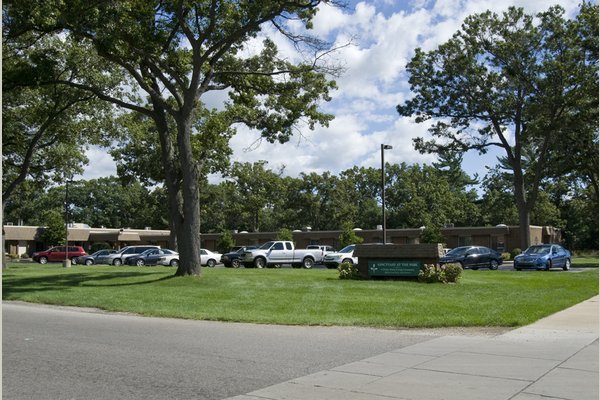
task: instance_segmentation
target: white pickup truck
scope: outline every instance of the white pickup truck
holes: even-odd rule
[[[296,250],[292,241],[271,241],[264,244],[258,248],[246,251],[242,258],[243,265],[247,268],[279,267],[283,264],[290,264],[295,268],[303,267],[309,269],[316,263],[322,262],[322,251],[318,249],[313,250],[309,249]]]

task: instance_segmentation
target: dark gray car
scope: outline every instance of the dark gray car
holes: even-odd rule
[[[105,263],[109,255],[116,253],[116,250],[104,249],[105,250],[100,250],[90,255],[85,256],[77,258],[76,263],[90,266],[96,264],[101,264]]]
[[[469,268],[475,270],[482,268],[488,268],[495,271],[503,262],[501,254],[495,250],[482,246],[462,246],[450,250],[445,256],[440,258],[439,262],[441,265],[451,263],[459,263],[464,268]]]

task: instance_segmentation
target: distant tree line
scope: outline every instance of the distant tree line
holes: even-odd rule
[[[278,232],[283,229],[300,229],[309,225],[313,230],[340,230],[346,224],[365,229],[373,229],[381,223],[381,181],[379,168],[354,167],[335,175],[328,172],[301,174],[296,177],[284,176],[284,169],[270,169],[267,162],[234,163],[226,177],[218,184],[200,184],[202,232],[219,232],[235,230]],[[517,225],[519,221],[509,174],[497,166],[478,182],[466,174],[460,167],[461,158],[447,158],[431,165],[387,164],[386,169],[386,204],[388,228],[417,228],[422,226],[440,228],[446,225],[463,226]],[[69,205],[70,221],[84,223],[93,226],[169,229],[165,189],[161,187],[149,188],[130,178],[107,177],[98,179],[75,181],[69,185]],[[592,249],[598,247],[598,201],[593,188],[572,181],[568,175],[545,180],[540,189],[540,195],[532,213],[532,225],[551,225],[562,229],[567,247],[574,249]],[[45,225],[50,218],[64,215],[64,186],[56,186],[40,193],[37,187],[24,184],[7,204],[5,211],[6,222],[22,220],[24,224]],[[480,183],[480,194],[475,189],[475,183]]]

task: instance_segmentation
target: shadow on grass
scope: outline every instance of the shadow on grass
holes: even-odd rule
[[[18,294],[48,291],[62,290],[77,287],[117,287],[143,285],[169,280],[175,277],[174,275],[162,276],[158,278],[130,282],[110,283],[96,283],[94,282],[137,277],[140,278],[147,276],[134,272],[117,272],[99,273],[95,274],[83,273],[48,275],[32,277],[18,278],[11,277],[7,279],[7,275],[3,275],[3,282],[2,299],[10,298],[11,294]]]

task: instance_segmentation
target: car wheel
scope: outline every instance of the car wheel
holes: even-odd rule
[[[207,266],[211,268],[215,267],[216,263],[217,262],[213,259],[209,259],[207,262]]]
[[[169,265],[172,267],[177,267],[178,265],[178,260],[174,259],[170,261]]]
[[[89,259],[88,258],[85,262],[86,267],[87,266],[89,266],[93,265],[93,260]]]
[[[352,265],[354,264],[352,259],[345,259],[341,262],[344,263],[350,263]]]
[[[571,261],[570,259],[566,259],[565,264],[563,268],[564,271],[566,271],[570,270],[571,265]]]
[[[273,264],[273,266],[271,267],[278,269],[282,267],[282,264]]]
[[[489,269],[492,270],[497,270],[499,265],[498,261],[496,260],[491,260],[490,262]]]
[[[259,268],[265,268],[266,264],[266,260],[264,258],[260,257],[259,257],[254,260],[254,267]]]
[[[238,259],[234,259],[233,261],[232,259],[231,266],[234,268],[239,268],[240,266],[240,261]]]
[[[39,262],[41,264],[47,264],[48,261],[46,257],[40,257]]]
[[[139,258],[136,262],[136,266],[140,266],[139,267],[146,265],[145,264],[144,260],[140,259]]]
[[[518,271],[521,271],[521,268],[516,267],[514,268]]]
[[[73,265],[77,265],[77,258],[75,257],[71,259],[71,264]]]
[[[305,269],[310,269],[312,268],[314,264],[314,260],[312,258],[308,257],[307,257],[303,260],[303,264],[302,264]]]
[[[547,271],[548,271],[552,268],[552,264],[551,261],[548,261],[545,266],[544,270]]]
[[[117,260],[116,258],[113,262],[113,266],[121,266],[122,264],[122,260],[117,258]]]

